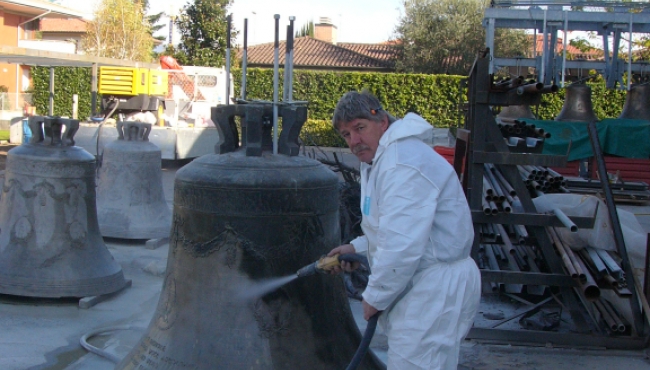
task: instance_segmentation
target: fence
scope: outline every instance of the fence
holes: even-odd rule
[[[22,111],[26,103],[32,105],[32,93],[16,93],[0,92],[0,111]]]

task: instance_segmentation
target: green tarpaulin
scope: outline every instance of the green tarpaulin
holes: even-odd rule
[[[646,159],[650,158],[650,121],[642,120],[618,119],[605,119],[596,123],[601,148],[605,154],[629,158]],[[567,161],[577,160],[592,157],[593,153],[586,122],[565,122],[527,119],[520,119],[528,125],[535,125],[535,127],[543,129],[551,134],[550,138],[545,139],[542,153],[553,155],[566,155],[571,142],[571,146]]]

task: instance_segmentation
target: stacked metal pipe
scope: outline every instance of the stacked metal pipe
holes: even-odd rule
[[[550,168],[540,166],[524,165],[519,165],[517,167],[522,178],[528,189],[534,194],[538,196],[548,193],[569,193],[569,191],[566,187],[566,182],[563,176]]]
[[[539,272],[545,268],[543,260],[537,248],[530,244],[531,240],[525,227],[521,225],[483,224],[479,229],[481,240],[482,242],[479,247],[478,260],[477,262],[480,268],[496,271],[504,270],[507,271],[522,271]],[[523,289],[523,284],[504,284],[506,293],[521,293]],[[529,294],[543,295],[545,287],[528,285],[526,289]],[[493,292],[499,290],[501,284],[491,283]]]
[[[551,134],[547,132],[542,128],[538,128],[533,124],[528,124],[524,121],[519,120],[515,120],[511,123],[507,122],[501,122],[497,124],[504,138],[508,139],[513,137],[522,138],[543,139],[550,138]]]
[[[605,328],[611,333],[625,333],[629,325],[620,313],[615,309],[613,305],[606,300],[601,298],[591,303],[591,313],[594,317],[594,321],[602,323]]]
[[[512,213],[512,205],[515,200],[518,200],[515,190],[508,182],[498,170],[498,169],[491,164],[485,164],[485,169],[483,181],[483,210],[485,214],[496,214],[500,212],[508,213]]]

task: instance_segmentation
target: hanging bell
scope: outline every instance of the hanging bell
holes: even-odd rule
[[[212,120],[217,123],[221,140],[216,149],[219,154],[201,156],[179,170],[175,177],[173,219],[166,276],[155,314],[141,340],[115,369],[304,369],[326,370],[346,368],[360,342],[360,333],[353,318],[341,276],[319,274],[294,280],[260,295],[250,293],[285,277],[285,282],[296,277],[297,270],[317,260],[340,242],[337,176],[319,162],[298,154],[298,134],[307,117],[307,107],[287,103],[278,110],[283,124],[276,155],[270,152],[272,104],[251,103],[213,107]],[[374,355],[366,356],[359,369],[377,369],[380,364]],[[235,117],[241,117],[242,147],[234,122]]]
[[[594,112],[591,100],[591,87],[585,84],[574,83],[565,88],[565,100],[561,112],[555,117],[555,121],[578,122],[593,122],[598,121],[598,118]]]
[[[117,122],[118,139],[105,146],[102,157],[97,192],[97,210],[99,224],[102,236],[126,239],[151,239],[167,237],[171,226],[171,211],[165,200],[162,184],[161,150],[147,139],[152,127],[151,123],[129,122]]]
[[[506,123],[514,123],[515,120],[523,118],[526,119],[536,119],[529,105],[511,105],[507,106],[504,106],[501,111],[497,116],[497,122]]]
[[[33,134],[30,142],[8,151],[3,192],[0,202],[0,293],[23,296],[42,297],[82,297],[113,293],[125,287],[126,283],[120,266],[114,259],[106,247],[100,234],[97,220],[95,186],[95,157],[82,148],[74,145],[74,136],[80,123],[76,120],[34,116],[29,118],[29,126]]]
[[[625,119],[633,119],[646,120],[650,121],[650,84],[646,83],[642,84],[636,84],[632,85],[627,93],[626,98],[622,112],[618,118]]]

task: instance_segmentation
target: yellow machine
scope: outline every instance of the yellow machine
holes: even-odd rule
[[[150,111],[157,112],[161,111],[164,105],[164,100],[168,91],[168,73],[162,70],[143,68],[113,67],[101,66],[99,72],[98,92],[102,95],[102,113],[110,115],[114,113],[121,114],[145,111]]]

